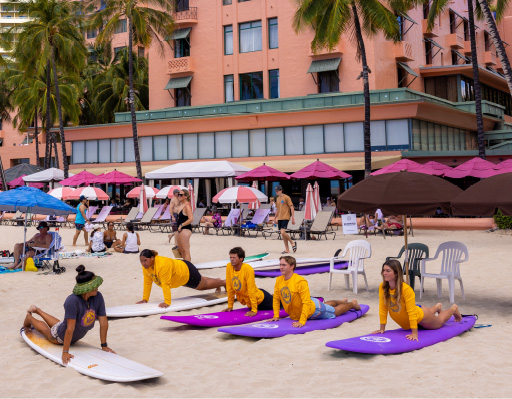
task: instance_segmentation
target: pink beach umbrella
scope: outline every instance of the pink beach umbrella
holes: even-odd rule
[[[141,180],[137,178],[116,170],[106,173],[97,177],[94,181],[94,183],[109,184],[126,184],[136,182],[141,182]]]
[[[241,175],[235,177],[236,180],[249,182],[252,181],[272,181],[289,180],[290,176],[278,170],[264,164],[256,168]]]
[[[143,185],[142,183],[141,188],[139,191],[139,213],[146,213],[148,209],[148,205],[147,201],[146,192],[144,184]]]
[[[407,159],[403,159],[391,164],[386,166],[378,170],[371,173],[373,176],[382,174],[389,173],[399,172],[403,170],[412,171],[416,172],[415,168],[416,169],[420,168],[422,165],[414,161]]]
[[[314,220],[316,216],[317,213],[315,205],[315,197],[314,190],[310,183],[308,183],[306,191],[306,196],[304,210],[305,208],[305,214],[304,218],[307,220]]]
[[[501,170],[506,169],[504,170],[511,171],[512,169],[512,159],[508,159],[504,161],[503,161],[495,166],[494,169],[497,170]]]
[[[260,206],[260,202],[258,201],[254,201],[256,202],[251,202],[249,205],[249,209],[250,209],[254,210],[259,208]],[[258,189],[258,184],[256,180],[254,182],[253,180],[252,188],[257,189]]]
[[[437,176],[442,176],[443,174],[448,172],[452,170],[453,168],[447,165],[434,161],[430,161],[422,165],[417,169],[412,170],[417,173],[423,173],[432,175]]]
[[[443,175],[444,177],[455,178],[463,178],[469,176],[479,178],[485,178],[493,176],[500,173],[495,169],[494,169],[497,165],[491,162],[485,160],[479,157],[476,157],[470,160],[469,160],[447,172]]]
[[[7,185],[12,188],[14,188],[20,186],[24,186],[27,184],[26,183],[23,179],[24,176],[28,176],[25,174],[9,182],[7,182]],[[29,183],[28,186],[31,187],[41,189],[44,187],[44,183]]]
[[[320,178],[335,179],[344,179],[352,177],[351,175],[344,172],[333,167],[318,160],[311,164],[290,175],[290,178],[295,179],[316,179]]]
[[[173,198],[173,192],[175,189],[180,190],[185,188],[187,188],[179,185],[171,185],[166,187],[165,187],[158,191],[157,195],[156,193],[156,198],[162,199],[169,198]]]
[[[313,188],[313,197],[315,209],[315,214],[321,211],[322,210],[321,199],[320,201],[319,185],[317,181],[315,181]]]
[[[222,203],[234,203],[238,201],[240,203],[249,203],[257,201],[264,202],[268,201],[267,196],[260,191],[251,187],[239,186],[235,186],[233,187],[229,187],[222,190],[217,194],[213,197],[212,201]]]
[[[70,195],[71,195],[74,190],[74,189],[67,187],[61,187],[50,190],[48,193],[50,195],[61,200],[66,198]]]
[[[89,200],[109,200],[109,195],[99,188],[93,187],[82,187],[76,189],[70,194],[66,197],[63,198],[68,199],[79,199],[83,195]]]
[[[192,210],[193,212],[196,208],[196,204],[194,191],[193,187],[191,183],[189,183],[188,186],[188,190],[190,194],[190,199]]]
[[[86,184],[88,185],[94,182],[99,176],[93,174],[85,170],[83,170],[83,171],[65,179],[60,181],[59,183],[63,186],[77,186],[82,184]]]
[[[146,193],[146,197],[150,199],[154,198],[159,191],[158,189],[148,186],[143,185],[144,188]],[[130,198],[138,198],[140,195],[140,193],[142,186],[140,186],[134,188],[127,193],[127,197]]]

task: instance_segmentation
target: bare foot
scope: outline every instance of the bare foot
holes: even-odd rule
[[[455,303],[453,306],[452,304],[452,309],[454,309],[454,318],[456,322],[460,322],[462,320],[462,316],[459,310],[457,305]]]
[[[354,298],[353,300],[352,298],[352,302],[351,300],[353,307],[353,309],[358,310],[362,309],[361,308],[360,305],[359,305],[357,300]]]
[[[24,327],[25,331],[30,331],[32,327],[32,325],[30,321],[30,318],[33,317],[29,314],[28,313],[25,319],[23,325],[23,329]]]
[[[442,311],[442,303],[437,303],[435,306],[436,312],[439,313]]]
[[[27,311],[27,313],[33,314],[31,313],[37,312],[37,308],[36,305],[32,304]]]

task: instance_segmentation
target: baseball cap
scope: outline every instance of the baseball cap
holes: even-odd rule
[[[47,223],[48,222],[42,221],[38,224],[37,229],[38,230],[42,228],[46,228],[48,229],[49,227]]]
[[[283,191],[283,189],[281,185],[277,185],[275,188],[276,191]]]
[[[83,195],[81,195],[79,199],[80,202],[84,200],[84,199],[88,199]]]

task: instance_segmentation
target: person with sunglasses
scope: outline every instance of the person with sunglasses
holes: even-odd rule
[[[178,249],[182,256],[183,260],[191,262],[190,243],[190,238],[192,234],[193,211],[190,202],[190,196],[189,191],[185,189],[181,189],[177,195],[180,202],[178,209],[178,217],[177,221],[178,225],[178,230],[177,239]]]
[[[106,247],[109,248],[114,248],[120,245],[121,245],[121,240],[118,239],[116,235],[116,231],[114,230],[115,224],[112,222],[108,222],[107,227],[107,231],[106,229],[103,233],[103,241]]]

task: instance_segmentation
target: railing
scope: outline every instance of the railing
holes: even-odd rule
[[[177,21],[186,20],[196,20],[197,18],[197,7],[189,7],[189,9],[187,10],[180,11],[176,11],[174,15],[174,19]]]
[[[343,54],[344,50],[344,44],[341,40],[331,51],[327,48],[318,49],[315,54],[310,48],[309,52],[309,56],[311,57],[323,55],[336,55]]]
[[[460,34],[452,33],[454,34],[447,35],[447,43],[449,47],[457,49],[462,49],[465,47],[464,42],[465,44],[463,36],[459,35]]]
[[[413,56],[413,47],[411,43],[406,41],[401,41],[403,42],[396,43],[395,45],[394,56],[395,54],[395,59],[399,61],[411,61],[414,59]]]
[[[168,69],[167,73],[170,74],[174,74],[186,72],[191,72],[192,70],[192,63],[190,57],[184,57],[180,58],[176,58],[168,61]]]

